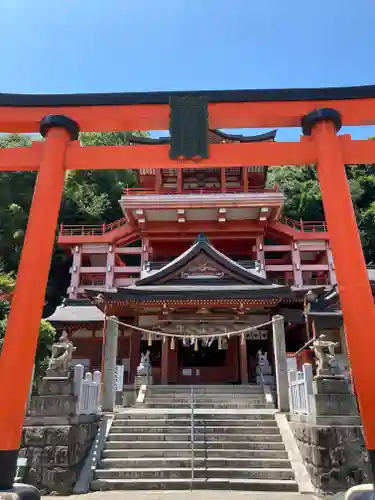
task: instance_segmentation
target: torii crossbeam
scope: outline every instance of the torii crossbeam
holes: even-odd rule
[[[73,169],[111,169],[232,167],[258,165],[297,165],[316,164],[337,277],[350,359],[372,470],[375,474],[375,371],[371,368],[373,361],[372,350],[375,321],[374,304],[345,171],[345,164],[375,163],[375,141],[354,141],[347,135],[336,135],[342,125],[375,125],[375,86],[321,89],[261,90],[63,95],[20,95],[0,94],[0,129],[4,132],[41,132],[46,140],[25,148],[0,150],[0,171],[34,170],[38,173],[6,334],[0,360],[0,490],[8,490],[12,487],[34,360],[58,216],[66,171]],[[301,127],[304,135],[299,142],[273,143],[221,144],[207,145],[207,129],[212,128]],[[81,147],[77,140],[79,131],[158,130],[169,129],[171,133],[171,145],[141,146]]]

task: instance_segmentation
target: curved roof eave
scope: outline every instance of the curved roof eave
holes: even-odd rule
[[[268,132],[262,134],[252,135],[247,136],[239,134],[234,134],[226,133],[218,129],[209,129],[211,133],[224,140],[229,141],[245,143],[258,142],[274,141],[276,137],[277,130],[272,130]],[[170,144],[171,140],[170,136],[156,138],[139,136],[132,134],[127,134],[127,138],[130,144],[149,145],[163,145]]]

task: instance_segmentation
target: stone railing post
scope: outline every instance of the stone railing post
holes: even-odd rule
[[[272,318],[273,338],[273,347],[275,359],[275,369],[278,404],[278,409],[282,412],[289,412],[289,406],[288,383],[286,347],[285,342],[284,319],[281,315],[277,315]]]
[[[304,384],[304,388],[307,404],[307,408],[309,416],[310,415],[312,411],[313,401],[312,402],[313,396],[313,374],[312,365],[307,363],[305,363],[302,368]]]
[[[76,364],[74,368],[74,374],[73,378],[74,386],[74,394],[78,399],[80,394],[84,375],[84,366],[80,364]]]
[[[110,317],[107,322],[105,335],[104,350],[104,366],[103,381],[102,404],[102,410],[112,412],[115,404],[115,377],[117,353],[118,333],[118,324],[111,319],[118,319],[115,317]]]

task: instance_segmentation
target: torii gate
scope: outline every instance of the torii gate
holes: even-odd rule
[[[375,141],[353,141],[349,135],[336,135],[342,125],[375,125],[375,86],[349,88],[136,93],[63,95],[20,95],[0,94],[0,131],[21,133],[40,132],[46,139],[29,147],[13,149],[0,149],[0,171],[30,170],[38,172],[5,339],[0,359],[0,490],[6,490],[12,487],[33,366],[44,299],[66,170],[102,170],[109,169],[234,167],[257,165],[297,165],[316,164],[335,266],[351,364],[373,473],[375,473],[375,371],[372,367],[375,320],[373,299],[345,172],[345,164],[375,163]],[[273,143],[207,144],[207,128],[301,127],[304,135],[298,142]],[[138,146],[99,146],[81,147],[77,140],[79,131],[164,130],[170,128],[172,145]]]

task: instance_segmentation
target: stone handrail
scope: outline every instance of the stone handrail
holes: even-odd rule
[[[290,407],[290,413],[311,414],[311,397],[313,393],[313,381],[312,364],[303,364],[302,371],[289,370],[288,375],[288,383]]]
[[[77,415],[84,415],[95,414],[100,411],[101,374],[100,371],[96,371],[92,374],[88,371],[84,376],[84,366],[79,364],[74,367],[74,391],[77,398],[77,407],[76,409]]]

